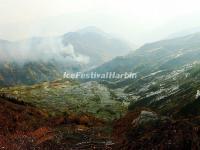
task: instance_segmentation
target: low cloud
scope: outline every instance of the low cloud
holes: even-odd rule
[[[90,60],[91,59],[87,56],[76,52],[72,44],[65,45],[62,43],[62,39],[58,38],[41,38],[37,37],[39,38],[32,38],[27,40],[16,42],[11,42],[1,41],[0,44],[0,53],[1,53],[0,57],[0,61],[10,61],[23,63],[29,61],[38,61],[40,60],[45,61],[54,60],[62,62],[74,62],[82,64],[88,64]]]
[[[77,62],[81,63],[88,64],[90,59],[88,58],[90,57],[80,54],[76,53],[74,49],[73,45],[69,44],[67,46],[62,48],[61,54],[62,56],[67,58],[68,57],[69,57],[76,61]]]

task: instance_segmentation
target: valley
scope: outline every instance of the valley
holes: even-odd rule
[[[189,35],[173,39],[163,40],[152,43],[146,44],[136,50],[131,52],[127,55],[116,57],[112,59],[101,64],[97,64],[94,68],[90,65],[84,66],[85,64],[78,63],[79,67],[68,64],[60,67],[61,62],[51,60],[43,61],[28,62],[23,65],[1,62],[0,77],[1,82],[0,95],[0,101],[1,105],[0,116],[0,146],[4,149],[69,149],[73,150],[86,149],[128,150],[133,149],[160,149],[167,150],[171,149],[176,150],[187,148],[196,149],[200,148],[199,140],[200,114],[200,103],[199,99],[200,81],[200,55],[199,51],[200,45],[199,41],[200,37],[199,33]],[[123,73],[124,72],[133,72],[137,73],[137,78],[131,79],[89,79],[85,80],[77,79],[65,79],[61,77],[63,70],[71,73],[79,71],[104,73],[109,72]],[[71,40],[86,33],[81,31],[80,35],[72,33],[63,36]],[[81,67],[88,68],[82,70]]]

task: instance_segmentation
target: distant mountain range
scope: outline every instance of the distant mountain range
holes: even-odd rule
[[[48,61],[52,59],[59,61],[66,61],[74,63],[75,62],[86,65],[91,68],[91,65],[96,66],[101,64],[117,56],[124,55],[133,49],[126,42],[120,39],[112,37],[112,36],[104,32],[97,28],[93,27],[88,27],[74,32],[70,32],[58,37],[34,37],[29,39],[25,39],[20,41],[12,42],[4,40],[0,40],[0,50],[1,54],[0,59],[2,61],[13,61],[20,62],[44,60]]]
[[[192,34],[200,32],[200,28],[198,27],[194,28],[193,28],[182,30],[178,32],[176,32],[172,34],[167,37],[169,39],[181,37],[186,36],[190,34]]]
[[[72,72],[86,70],[90,68],[95,67],[104,63],[105,62],[110,60],[117,56],[124,55],[133,49],[125,41],[115,38],[108,34],[94,27],[88,27],[83,29],[76,32],[70,32],[58,37],[34,37],[32,38],[14,42],[4,40],[0,40],[0,85],[9,85],[19,83],[23,83],[28,84],[46,80],[55,79],[62,75],[64,71]]]

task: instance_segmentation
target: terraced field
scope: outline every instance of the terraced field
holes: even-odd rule
[[[0,91],[1,95],[22,101],[28,103],[46,111],[53,116],[61,114],[78,113],[88,113],[100,118],[107,120],[111,120],[119,117],[125,113],[126,108],[121,102],[117,101],[117,94],[110,90],[105,86],[93,81],[92,82],[80,83],[74,81],[68,80],[59,80],[52,82],[47,82],[36,84],[32,86],[18,86],[6,88],[2,88]]]

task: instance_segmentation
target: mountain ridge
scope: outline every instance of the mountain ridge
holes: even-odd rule
[[[57,37],[34,37],[18,41],[12,42],[2,40],[2,42],[0,41],[0,81],[0,85],[12,85],[20,83],[20,84],[35,83],[52,79],[61,78],[64,72],[72,72],[83,71],[88,69],[93,68],[113,58],[117,55],[122,55],[127,52],[132,50],[131,49],[128,44],[115,38],[111,38],[111,39],[104,35],[105,33],[99,29],[89,29],[87,28],[80,31],[72,32],[67,33]],[[28,79],[31,81],[26,81],[23,79]],[[23,71],[23,78],[19,76],[21,76]],[[12,78],[12,81],[7,80]],[[115,50],[118,53],[114,53]],[[41,66],[38,68],[35,66]],[[51,73],[50,77],[48,73]],[[4,66],[11,66],[7,67]]]

